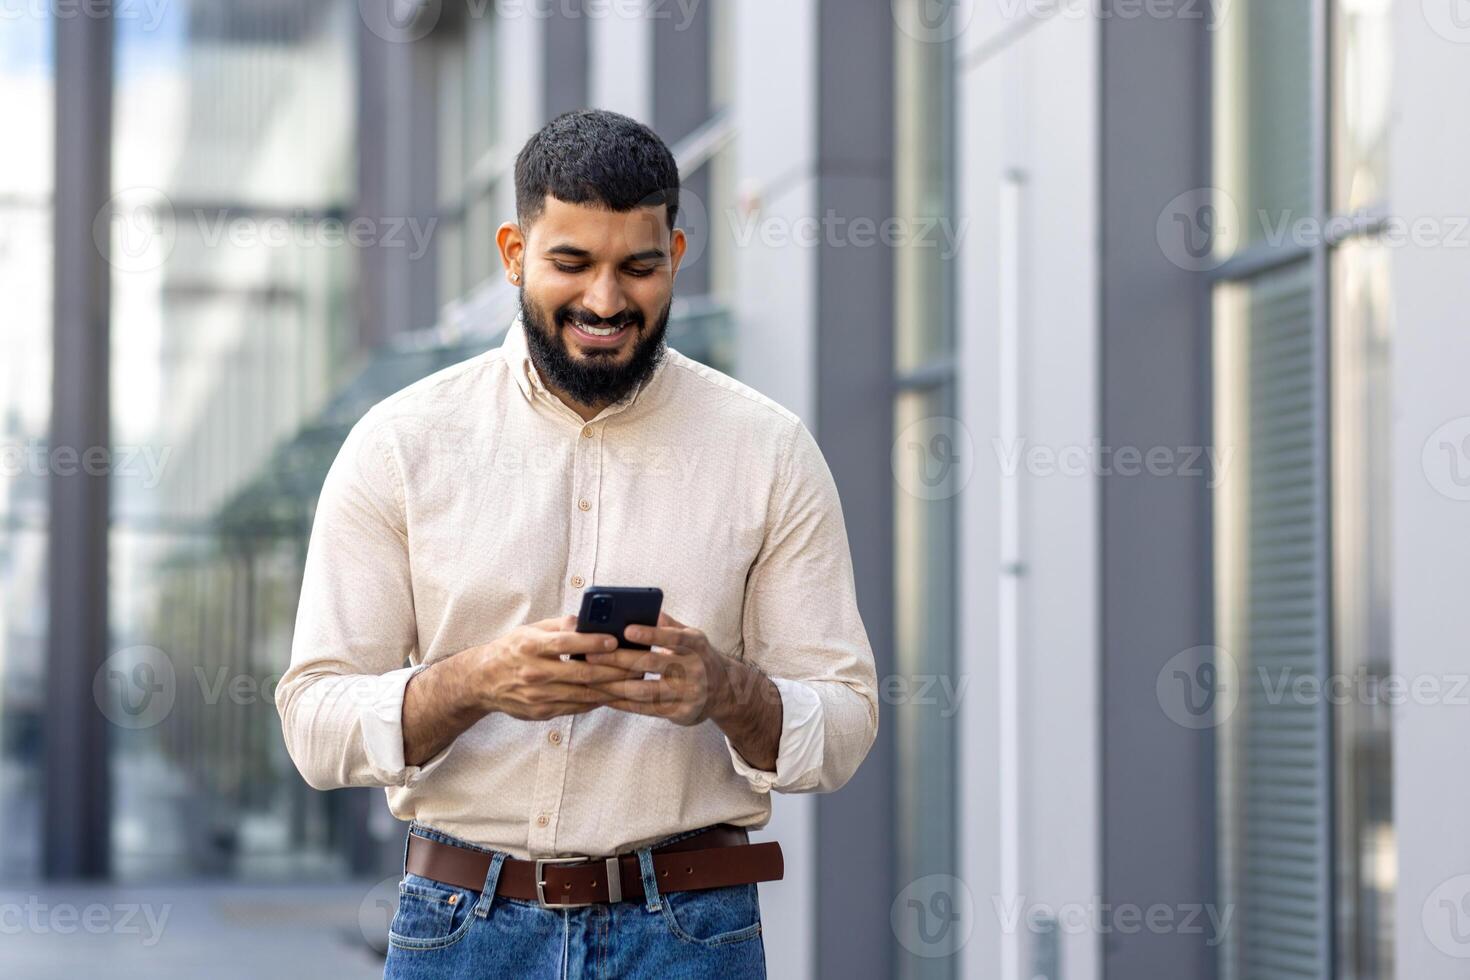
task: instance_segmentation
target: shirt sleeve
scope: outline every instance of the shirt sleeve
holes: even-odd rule
[[[782,732],[779,744],[775,772],[770,772],[752,767],[726,738],[726,744],[737,772],[748,780],[757,792],[798,792],[815,788],[819,780],[825,744],[824,714],[821,699],[810,686],[797,681],[777,677],[772,679],[779,693],[783,710]]]
[[[782,735],[775,774],[753,770],[731,750],[737,768],[756,788],[790,792],[829,792],[845,785],[869,751],[878,731],[878,698],[874,656],[858,610],[850,549],[835,483],[814,438],[800,421],[794,421],[778,482],[770,502],[765,539],[747,580],[742,628],[745,659],[768,675],[780,691],[783,708]]]
[[[410,786],[442,762],[449,748],[421,767],[405,765],[401,708],[407,683],[424,665],[405,665],[417,651],[417,626],[414,612],[401,486],[390,450],[390,425],[370,412],[350,433],[328,473],[317,506],[304,571],[290,663],[277,688],[276,699],[288,753],[308,784],[320,790],[356,786]]]

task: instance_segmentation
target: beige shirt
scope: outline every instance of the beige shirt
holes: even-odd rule
[[[762,827],[770,815],[770,791],[834,791],[851,777],[876,737],[878,703],[873,655],[857,608],[850,552],[834,482],[816,443],[798,417],[745,385],[670,349],[649,382],[587,423],[542,386],[518,319],[501,347],[441,371],[380,402],[353,428],[326,478],[314,520],[289,668],[276,690],[288,751],[313,787],[384,786],[392,813],[516,856],[606,855],[716,822]],[[785,715],[775,774],[746,765],[712,721],[689,727],[607,708],[538,723],[489,714],[421,768],[404,764],[401,718],[404,687],[415,670],[532,622],[577,611],[586,586],[660,586],[668,614],[705,632],[714,649],[759,667],[778,685]]]

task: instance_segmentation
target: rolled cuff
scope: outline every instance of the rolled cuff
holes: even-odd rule
[[[408,766],[405,761],[402,713],[406,686],[413,676],[429,665],[422,664],[388,672],[378,677],[378,689],[370,700],[364,704],[359,714],[364,750],[370,767],[380,782],[387,786],[411,787],[438,767],[450,751],[449,746],[421,766]]]
[[[824,706],[817,692],[807,684],[783,678],[771,677],[780,695],[783,711],[782,728],[775,773],[757,769],[743,759],[727,737],[725,741],[736,772],[745,778],[756,792],[787,791],[797,792],[814,788],[819,783],[825,748]]]

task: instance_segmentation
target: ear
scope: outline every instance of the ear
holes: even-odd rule
[[[687,248],[687,240],[684,230],[680,228],[675,228],[672,233],[670,245],[671,277],[676,277],[681,262]]]
[[[525,237],[518,223],[508,221],[500,225],[496,234],[496,241],[506,273],[508,281],[517,286],[524,284],[525,277],[524,266],[526,247]]]

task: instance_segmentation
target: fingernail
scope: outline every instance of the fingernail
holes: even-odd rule
[[[608,637],[603,644],[605,649],[614,649],[616,645],[616,639],[612,637]]]

